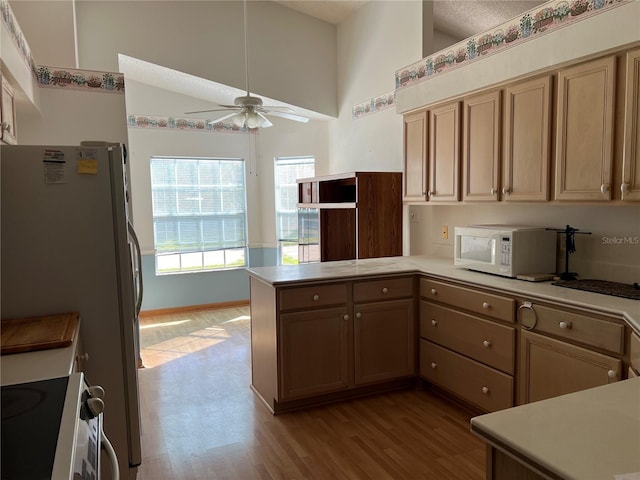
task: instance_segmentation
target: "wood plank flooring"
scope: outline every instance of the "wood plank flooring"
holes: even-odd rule
[[[250,323],[248,307],[188,313],[143,319],[141,333],[142,358],[147,368],[139,370],[142,419],[142,437],[143,459],[138,475],[140,480],[253,479],[424,479],[479,480],[484,478],[485,451],[483,442],[469,432],[469,413],[424,390],[408,390],[368,397],[273,417],[250,390]]]

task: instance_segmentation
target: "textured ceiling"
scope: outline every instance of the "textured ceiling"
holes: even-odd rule
[[[544,2],[544,0],[434,0],[433,5],[434,27],[440,31],[461,40],[499,25]],[[273,0],[282,5],[328,22],[336,24],[344,20],[354,12],[370,0]]]

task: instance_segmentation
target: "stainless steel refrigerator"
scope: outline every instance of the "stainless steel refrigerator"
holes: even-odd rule
[[[80,311],[82,351],[88,353],[88,360],[83,364],[86,377],[91,384],[104,386],[105,392],[104,429],[118,456],[121,478],[134,478],[141,460],[140,415],[137,371],[139,355],[137,316],[140,302],[137,259],[135,234],[128,221],[124,158],[121,146],[0,146],[1,213],[0,304],[2,318],[18,318],[73,311]]]

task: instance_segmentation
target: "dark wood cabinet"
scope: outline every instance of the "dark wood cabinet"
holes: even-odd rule
[[[321,261],[330,261],[371,258],[402,255],[402,172],[356,172],[345,174],[310,178],[298,180],[299,201],[298,206],[299,215],[312,209],[318,210],[319,228],[318,241]],[[300,237],[300,244],[309,244],[308,239]]]

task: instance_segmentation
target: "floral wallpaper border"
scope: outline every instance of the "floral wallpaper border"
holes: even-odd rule
[[[19,25],[7,0],[0,0],[0,8],[2,20],[6,26],[23,60],[34,76],[36,76],[36,64],[31,54],[31,51],[24,35],[21,30]]]
[[[368,115],[388,109],[395,105],[395,90],[389,92],[370,99],[352,107],[352,119],[358,119]]]
[[[555,30],[562,28],[595,15],[635,0],[552,0],[530,10],[520,17],[500,25],[491,32],[486,32],[462,41],[395,72],[395,80],[396,90],[401,89],[432,78],[436,75],[444,73],[479,60]]]
[[[186,130],[204,132],[227,133],[255,133],[254,131],[244,128],[238,126],[232,122],[222,122],[210,123],[210,119],[176,117],[170,116],[159,116],[136,114],[128,114],[127,123],[128,128],[147,128],[167,130]]]
[[[124,93],[125,87],[124,75],[120,73],[74,69],[45,66],[38,66],[36,73],[36,77],[40,87],[51,88],[63,88],[71,90],[83,90],[100,91],[104,93]]]

